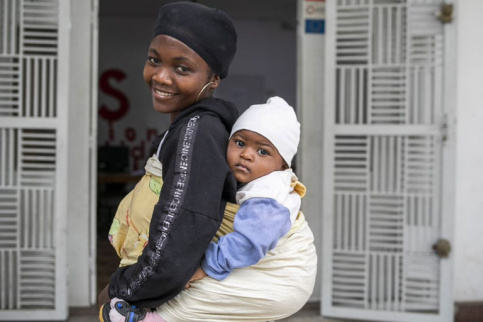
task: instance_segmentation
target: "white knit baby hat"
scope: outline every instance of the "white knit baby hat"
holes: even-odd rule
[[[300,138],[300,124],[297,119],[294,109],[283,99],[277,96],[268,99],[265,104],[258,104],[250,106],[238,119],[233,126],[230,137],[239,130],[249,130],[257,133],[268,139],[275,146],[282,157],[289,167],[291,167],[291,162],[297,151]]]

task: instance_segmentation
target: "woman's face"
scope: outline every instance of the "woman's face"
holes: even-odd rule
[[[217,87],[220,79],[217,75],[212,74],[211,69],[199,55],[179,40],[165,35],[157,35],[152,41],[149,48],[148,57],[145,65],[143,74],[146,84],[150,87],[153,100],[153,106],[156,111],[165,114],[170,114],[172,121],[184,109],[194,104],[197,99],[198,95],[204,86],[211,81],[213,83],[202,92],[198,100],[200,100],[208,96],[209,90]]]

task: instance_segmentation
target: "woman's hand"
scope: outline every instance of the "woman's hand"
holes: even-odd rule
[[[207,275],[203,269],[201,268],[203,267],[198,267],[198,268],[194,274],[193,276],[185,287],[185,288],[189,288],[190,287],[190,283],[197,280],[201,279],[207,276]]]

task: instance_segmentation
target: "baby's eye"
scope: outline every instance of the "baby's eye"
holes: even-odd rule
[[[268,155],[269,155],[269,152],[267,150],[263,149],[259,149],[258,152],[260,155],[265,155],[263,156]]]
[[[155,65],[159,64],[160,61],[156,58],[149,56],[147,59],[150,63]]]
[[[235,140],[235,144],[239,147],[243,147],[245,145],[244,142],[243,142],[239,140]]]

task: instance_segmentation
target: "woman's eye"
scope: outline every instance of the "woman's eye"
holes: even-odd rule
[[[176,66],[176,71],[183,73],[186,73],[190,71],[190,69],[186,67],[182,66],[178,66],[177,68]]]
[[[152,57],[148,57],[147,59],[150,63],[155,65],[159,64],[159,60],[156,58]]]
[[[269,155],[268,151],[264,149],[259,149],[258,152],[260,155],[265,155],[263,156],[268,155]]]

